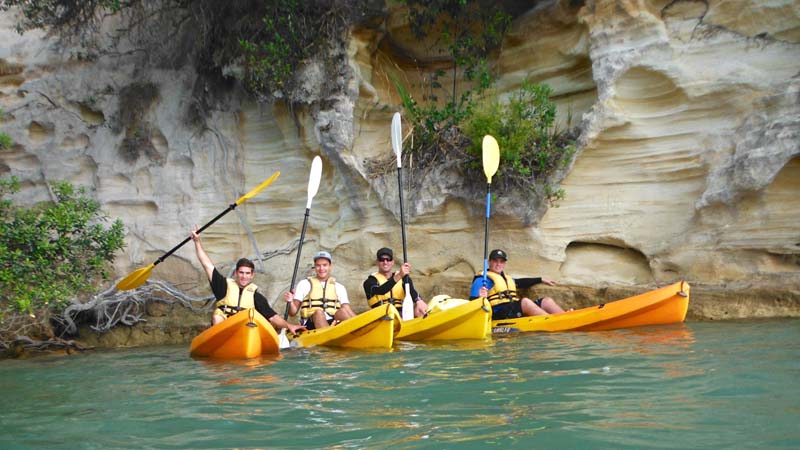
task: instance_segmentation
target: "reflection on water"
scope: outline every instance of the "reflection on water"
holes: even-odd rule
[[[428,343],[399,343],[392,351],[365,351],[319,348],[289,350],[279,357],[237,361],[191,359],[185,346],[91,353],[72,357],[0,362],[0,385],[8,406],[0,415],[0,448],[484,448],[488,446],[507,448],[728,448],[799,447],[800,437],[795,429],[800,402],[798,389],[800,321],[777,321],[752,323],[695,323],[601,332],[508,334],[484,341]]]

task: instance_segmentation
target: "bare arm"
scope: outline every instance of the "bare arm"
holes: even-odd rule
[[[199,236],[197,233],[198,228],[196,224],[193,229],[190,233],[191,237],[194,242],[196,252],[198,259],[206,273],[209,280],[211,281],[214,269],[214,265],[210,258],[206,252],[203,247]]]
[[[290,324],[283,319],[280,315],[274,315],[268,319],[271,324],[277,329],[282,329],[284,328],[295,335],[299,330],[307,330],[304,326]]]

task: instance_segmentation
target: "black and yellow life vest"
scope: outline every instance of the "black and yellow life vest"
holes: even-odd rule
[[[311,285],[310,293],[302,300],[300,312],[302,318],[306,319],[312,316],[315,310],[320,309],[332,317],[341,306],[335,289],[336,283],[335,279],[331,277],[323,284],[316,278],[308,278]]]
[[[405,296],[405,292],[402,281],[396,283],[390,291],[385,294],[379,295],[374,295],[367,300],[370,307],[375,307],[381,304],[389,301],[399,310],[401,309]],[[376,272],[371,275],[378,281],[378,286],[382,285],[388,281],[388,279],[380,273]]]
[[[487,298],[492,306],[500,305],[512,301],[520,301],[513,278],[506,278],[504,274],[499,274],[492,271],[487,271],[487,277],[492,280],[493,284],[492,288],[489,290]],[[483,272],[479,272],[476,277],[483,277]]]
[[[226,279],[227,287],[226,297],[218,301],[215,305],[227,318],[241,310],[255,307],[254,300],[254,294],[259,287],[252,283],[241,289],[235,280],[229,278]]]

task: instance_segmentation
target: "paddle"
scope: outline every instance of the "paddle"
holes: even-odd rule
[[[305,211],[303,224],[300,239],[298,246],[297,254],[290,286],[290,292],[294,293],[295,284],[301,256],[301,252],[308,221],[312,201],[318,190],[321,178],[322,162],[320,156],[315,156],[312,162],[307,189],[307,203]],[[286,329],[282,329],[279,338],[279,347],[282,349],[290,346],[286,333]],[[287,302],[283,316],[284,320],[288,320],[289,305]]]
[[[153,263],[146,267],[134,271],[117,283],[116,289],[121,290],[128,290],[133,289],[143,284],[149,277],[151,271],[160,263],[192,239],[188,237],[176,246],[160,257]],[[222,217],[249,199],[253,197],[269,185],[281,174],[277,170],[273,175],[258,186],[240,198],[226,209],[197,231],[198,234],[213,224]]]
[[[400,114],[396,112],[393,116],[391,127],[391,141],[397,162],[398,185],[400,208],[401,230],[404,263],[407,263],[407,250],[405,228],[403,198],[402,175],[402,145],[401,118]],[[402,321],[414,319],[413,302],[410,291],[410,283],[407,274],[404,278],[404,285],[405,297],[402,306]]]
[[[499,164],[499,147],[497,141],[490,134],[483,137],[482,148],[482,159],[484,172],[487,178],[486,212],[484,250],[483,277],[483,282],[484,288],[487,284],[488,256],[489,226],[491,195],[491,179],[497,171]]]

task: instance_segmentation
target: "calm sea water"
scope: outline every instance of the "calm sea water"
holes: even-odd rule
[[[750,322],[694,323],[605,332],[507,335],[485,342],[434,344],[401,344],[392,351],[349,351],[324,348],[286,351],[280,358],[232,362],[218,362],[190,359],[187,346],[88,353],[69,357],[0,361],[0,448],[74,449],[91,448],[388,448],[399,449],[542,448],[677,449],[700,448],[800,448],[800,320]]]

